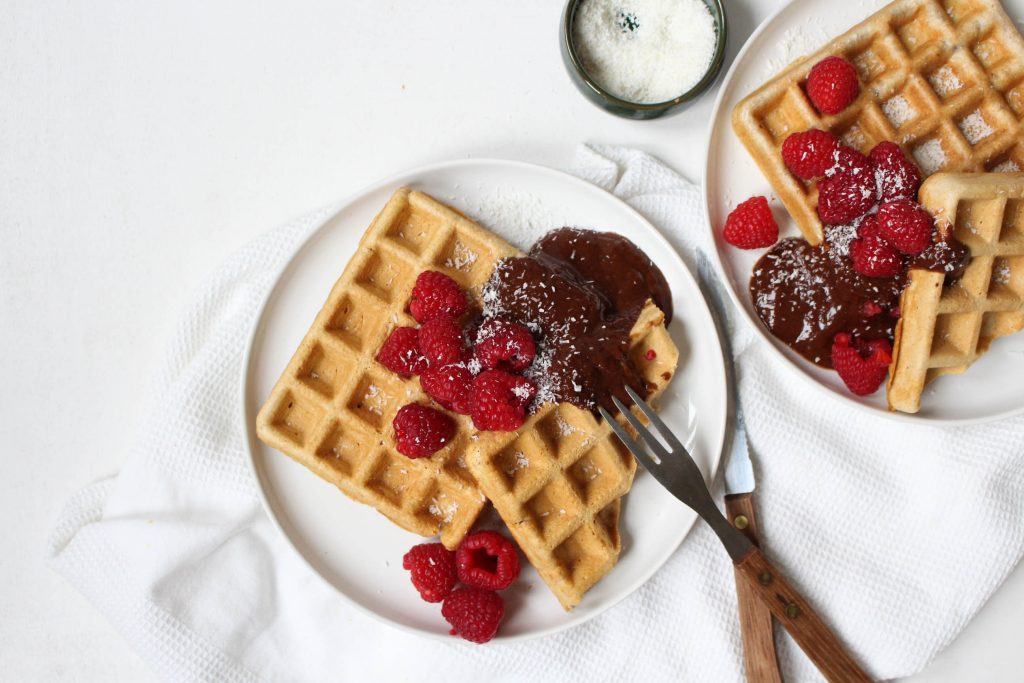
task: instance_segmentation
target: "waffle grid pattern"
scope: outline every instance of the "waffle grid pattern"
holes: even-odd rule
[[[630,490],[637,463],[602,420],[567,403],[545,405],[529,419],[517,433],[482,433],[468,455],[469,468],[530,561],[567,611],[578,604],[584,593],[616,564],[621,548],[618,524],[621,497]],[[678,364],[678,351],[663,324],[665,315],[649,301],[631,332],[631,355],[657,396],[669,382]],[[646,357],[648,350],[656,351],[653,360]]]
[[[924,385],[943,374],[963,372],[988,349],[993,340],[1024,329],[1024,173],[1001,174],[938,174],[928,179],[920,191],[921,202],[937,220],[951,225],[955,237],[969,247],[972,259],[965,273],[950,286],[944,287],[944,275],[922,270],[911,270],[911,278],[901,300],[901,319],[897,327],[893,363],[887,392],[890,408],[907,412],[917,412]]]
[[[812,55],[793,64],[741,101],[733,111],[733,128],[811,244],[819,244],[823,238],[823,228],[816,211],[817,187],[792,175],[781,160],[781,145],[789,134],[813,127],[832,132],[847,144],[865,153],[884,139],[896,142],[916,161],[926,175],[941,171],[1015,171],[1024,169],[1024,142],[1021,135],[1024,116],[1024,41],[997,0],[896,0]],[[841,55],[856,66],[862,85],[860,97],[840,114],[826,117],[817,112],[802,89],[812,65],[829,55]]]
[[[405,403],[429,401],[415,378],[404,380],[374,361],[375,354],[394,327],[416,324],[405,308],[416,277],[423,270],[438,270],[451,276],[476,299],[496,260],[520,252],[469,220],[422,193],[403,189],[397,191],[364,235],[357,250],[257,417],[259,439],[288,455],[359,502],[369,504],[403,528],[424,536],[439,534],[447,547],[454,547],[468,531],[486,502],[463,458],[472,425],[466,417],[457,415],[457,438],[430,458],[410,459],[396,451],[389,433],[395,412]]]

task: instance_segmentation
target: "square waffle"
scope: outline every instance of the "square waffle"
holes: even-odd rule
[[[467,458],[469,468],[515,538],[519,546],[567,611],[576,605],[588,589],[614,567],[621,549],[618,523],[621,497],[629,491],[637,467],[634,459],[601,419],[568,403],[545,404],[515,433],[484,432],[471,442]],[[678,362],[678,351],[664,326],[664,315],[652,302],[647,303],[630,333],[630,355],[655,395],[660,393],[672,378]],[[648,360],[649,349],[656,353]]]
[[[824,129],[865,154],[884,139],[898,143],[926,175],[941,171],[1016,171],[1024,169],[1024,139],[1021,135],[1024,115],[1024,40],[997,0],[896,0],[820,49],[795,62],[737,104],[732,115],[733,128],[811,244],[821,243],[824,229],[817,215],[817,187],[790,174],[781,158],[781,144],[792,133],[813,128]],[[811,67],[825,57],[840,55],[856,66],[862,86],[858,100],[835,116],[820,115],[806,96],[804,85]]]
[[[467,291],[470,301],[479,304],[479,293],[498,260],[521,252],[460,214],[420,192],[398,189],[364,234],[357,249],[256,418],[258,438],[302,464],[353,499],[372,506],[401,527],[424,536],[439,534],[446,547],[453,548],[471,527],[486,502],[463,458],[472,425],[468,418],[456,415],[457,435],[453,442],[429,458],[411,459],[396,451],[390,429],[395,412],[409,402],[429,402],[416,378],[402,379],[374,361],[377,351],[395,327],[417,324],[405,307],[418,273],[433,269],[451,276]]]
[[[972,258],[964,274],[949,286],[944,286],[944,274],[913,268],[901,299],[901,317],[896,328],[893,358],[887,390],[890,409],[917,413],[924,385],[942,374],[961,373],[988,349],[993,339],[1024,329],[1024,173],[955,174],[943,173],[931,177],[921,186],[919,201],[938,221],[950,225],[954,236],[968,247]]]

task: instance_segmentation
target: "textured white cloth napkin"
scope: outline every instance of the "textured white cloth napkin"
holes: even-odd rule
[[[302,239],[336,209],[332,206],[267,234],[231,258],[209,282],[182,321],[156,382],[151,417],[120,475],[88,487],[68,503],[49,541],[50,563],[102,611],[160,677],[170,680],[606,681],[742,680],[742,661],[732,571],[728,557],[705,526],[699,524],[663,568],[643,588],[603,615],[566,633],[517,644],[440,643],[394,630],[348,607],[296,557],[262,512],[246,463],[237,405],[243,347],[257,308],[280,265]],[[875,677],[890,678],[916,672],[952,640],[1018,562],[1024,546],[1024,418],[970,428],[942,429],[897,424],[853,410],[808,389],[738,322],[734,333],[742,399],[757,474],[759,510],[767,553],[813,603]],[[658,226],[692,264],[696,248],[707,247],[698,189],[646,154],[621,148],[581,146],[573,172],[623,198]],[[817,673],[787,637],[780,637],[781,657],[788,681],[818,680]]]

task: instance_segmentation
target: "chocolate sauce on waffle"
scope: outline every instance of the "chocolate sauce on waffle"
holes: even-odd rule
[[[635,244],[618,234],[565,227],[551,232],[534,244],[527,256],[501,260],[482,292],[486,316],[499,316],[526,325],[538,340],[538,356],[525,374],[538,385],[537,403],[566,401],[590,411],[601,405],[613,411],[612,394],[626,400],[625,385],[647,396],[649,389],[629,356],[629,334],[647,300],[651,298],[666,315],[666,322],[671,318],[671,294],[662,272]]]
[[[899,314],[900,296],[907,282],[907,269],[917,268],[946,273],[948,281],[961,275],[970,259],[969,249],[949,236],[945,241],[937,241],[920,254],[909,259],[901,274],[892,278],[870,278],[855,272],[846,253],[848,242],[839,240],[816,247],[799,238],[782,239],[760,258],[754,267],[749,285],[752,300],[759,317],[771,333],[810,361],[822,367],[831,368],[831,346],[836,333],[845,332],[864,340],[887,339],[891,344]]]

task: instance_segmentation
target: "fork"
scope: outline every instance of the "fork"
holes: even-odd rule
[[[626,386],[628,395],[665,441],[667,449],[658,439],[620,399],[613,396],[613,402],[624,418],[648,446],[653,456],[603,407],[599,408],[600,413],[618,437],[648,472],[666,489],[698,514],[713,529],[734,562],[736,569],[827,679],[831,681],[871,681],[808,603],[768,561],[757,547],[728,521],[714,502],[702,474],[687,450],[649,405],[633,390]]]

